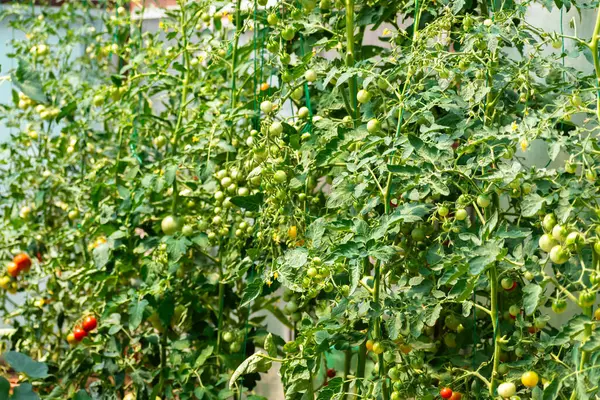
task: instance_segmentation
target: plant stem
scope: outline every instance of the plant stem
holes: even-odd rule
[[[177,0],[180,8],[180,14],[179,19],[183,45],[184,67],[183,77],[182,92],[176,126],[173,134],[172,153],[174,157],[177,153],[177,145],[179,132],[183,119],[183,115],[186,105],[186,101],[188,92],[190,60],[188,49],[187,50],[188,44],[186,29],[185,16],[184,12],[185,8],[181,0]],[[173,191],[172,212],[176,216],[178,195],[177,184],[177,176],[175,175],[172,186]]]
[[[346,0],[346,29],[347,51],[345,61],[347,67],[352,67],[354,64],[355,51],[354,40],[354,0]],[[354,120],[357,118],[357,84],[356,77],[352,77],[348,82],[351,106],[353,115],[352,116]]]
[[[365,340],[359,347],[357,364],[357,368],[356,377],[357,377],[355,385],[355,397],[359,398],[362,397],[362,389],[363,379],[365,375],[366,357],[366,351],[367,353],[366,344]]]
[[[499,342],[499,335],[500,335],[498,323],[498,276],[495,262],[489,270],[489,276],[491,289],[490,294],[490,299],[491,303],[490,308],[490,313],[492,322],[494,342],[493,366],[491,376],[489,387],[489,393],[492,398],[494,395],[495,385],[499,362],[500,349]]]
[[[352,350],[351,349],[347,350],[346,350],[345,354],[344,367],[344,381],[342,390],[343,396],[342,395],[342,400],[346,400],[348,391],[349,389],[350,381],[348,378],[349,373],[350,375],[350,371],[352,356]]]
[[[593,62],[595,72],[597,80],[597,85],[600,85],[600,59],[598,53],[599,40],[600,30],[600,7],[597,12],[597,16],[592,38],[588,46],[592,52]],[[600,93],[597,93],[597,105],[596,114],[599,121],[600,121]]]
[[[232,53],[231,81],[231,86],[232,90],[231,97],[231,109],[233,110],[237,101],[236,97],[236,79],[235,72],[237,65],[237,59],[238,47],[240,32],[239,34],[240,24],[240,18],[241,0],[237,0],[236,5],[235,13],[236,27],[234,35],[234,43]]]

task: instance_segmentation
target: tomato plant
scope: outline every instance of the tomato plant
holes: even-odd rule
[[[0,115],[11,136],[1,147],[2,259],[0,310],[7,324],[3,371],[19,373],[13,396],[36,398],[184,399],[265,398],[253,392],[260,377],[277,366],[286,399],[325,399],[484,398],[591,398],[599,395],[600,361],[597,297],[600,272],[598,190],[600,101],[597,93],[600,16],[591,38],[540,29],[527,21],[528,8],[588,12],[596,3],[508,2],[402,2],[387,0],[217,2],[177,0],[177,7],[166,11],[157,31],[145,30],[140,8],[126,9],[124,2],[103,8],[94,2],[66,2],[58,7],[33,8],[16,4],[0,12],[23,37],[12,41],[14,68],[7,72],[14,93]],[[285,338],[268,331],[265,314],[287,328],[291,334]],[[564,60],[582,55],[592,61],[592,69],[575,70]],[[378,42],[367,44],[367,35],[382,27]]]

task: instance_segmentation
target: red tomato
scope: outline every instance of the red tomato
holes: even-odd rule
[[[89,332],[93,330],[97,327],[97,321],[96,317],[92,316],[88,316],[83,320],[82,327],[84,331]]]
[[[331,368],[327,370],[327,377],[332,378],[334,378],[336,375],[336,370],[332,368]]]
[[[76,327],[73,331],[73,334],[76,341],[79,342],[83,340],[87,335],[88,334],[85,330],[80,327]]]
[[[445,399],[449,399],[452,397],[453,393],[451,389],[446,387],[440,390],[440,396]]]
[[[28,271],[31,266],[31,261],[30,257],[26,254],[22,253],[17,255],[13,258],[13,261],[16,265],[19,272],[22,271]]]

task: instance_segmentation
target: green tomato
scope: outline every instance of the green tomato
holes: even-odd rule
[[[514,395],[515,395],[516,391],[516,387],[514,383],[510,382],[505,382],[501,384],[500,384],[497,389],[498,395],[499,395],[504,398],[509,398]]]
[[[425,238],[426,237],[425,232],[422,228],[418,227],[416,227],[411,231],[411,235],[412,239],[418,242],[421,241],[423,241]]]
[[[284,129],[282,123],[278,121],[274,121],[269,128],[269,132],[271,135],[278,136],[282,133]]]
[[[567,308],[567,304],[565,300],[561,299],[557,299],[553,301],[552,305],[552,309],[555,313],[559,314],[563,313],[566,309]]]
[[[295,29],[292,27],[288,27],[284,29],[281,34],[282,38],[287,41],[291,41],[295,36]]]
[[[170,236],[176,233],[179,229],[179,223],[177,218],[173,216],[166,216],[161,222],[161,228],[164,234],[168,236]]]
[[[230,343],[234,341],[235,337],[232,333],[228,331],[223,334],[223,340],[228,343]]]
[[[453,333],[446,333],[448,334],[444,335],[444,343],[447,347],[451,348],[455,348],[457,345],[456,339],[456,335]]]
[[[572,174],[576,173],[577,168],[577,164],[570,161],[566,161],[565,164],[565,171],[570,174]]]
[[[545,234],[540,237],[540,238],[538,242],[540,248],[545,252],[550,252],[552,248],[558,244],[549,234]]]
[[[570,233],[569,233],[566,238],[565,240],[565,244],[570,247],[578,247],[582,246],[585,242],[585,238],[583,234],[579,232],[575,231],[574,231]]]
[[[373,350],[372,348],[373,353],[378,354],[376,355],[382,354],[384,350],[384,346],[379,342],[375,342],[374,344],[373,342]]]
[[[482,194],[478,196],[476,200],[478,206],[482,208],[487,208],[491,204],[491,200],[489,196],[485,194]]]
[[[464,209],[457,209],[455,212],[455,216],[456,220],[461,221],[465,220],[468,216],[468,212]]]
[[[557,223],[557,222],[556,218],[554,214],[546,214],[543,219],[542,224],[543,229],[547,232],[551,232],[554,227]]]
[[[376,119],[371,119],[367,124],[367,131],[370,133],[378,133],[381,129],[381,123]]]
[[[272,26],[277,24],[279,22],[279,18],[278,17],[275,13],[272,13],[267,16],[267,23]]]
[[[515,282],[512,279],[508,278],[503,278],[501,281],[501,285],[505,290],[509,290],[513,289],[513,286]]]
[[[187,224],[182,227],[182,234],[185,236],[191,236],[194,232],[194,230],[192,226]]]
[[[557,224],[553,227],[552,231],[552,235],[554,239],[561,242],[565,240],[568,234],[568,231],[566,227]]]
[[[371,97],[372,96],[370,92],[364,89],[361,89],[357,94],[357,99],[359,103],[364,104],[370,101]]]
[[[388,375],[389,377],[392,381],[396,381],[400,380],[400,372],[397,367],[393,367],[388,370]]]
[[[440,206],[438,209],[438,215],[442,216],[440,217],[445,217],[449,214],[449,210],[448,207],[444,206]]]
[[[514,304],[509,307],[509,313],[514,317],[521,313],[521,309],[518,305]]]
[[[284,170],[279,170],[274,173],[273,178],[276,183],[283,183],[287,182],[287,175]]]
[[[555,245],[551,250],[549,254],[550,258],[552,262],[559,265],[565,263],[569,260],[570,256],[569,252],[564,247],[560,245]]]
[[[309,82],[313,82],[317,80],[318,76],[316,72],[314,70],[310,69],[306,71],[304,75],[305,79]]]
[[[578,302],[581,307],[590,307],[594,305],[596,299],[596,295],[595,291],[588,289],[581,292],[580,291]]]

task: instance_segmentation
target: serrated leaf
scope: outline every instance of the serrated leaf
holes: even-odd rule
[[[247,285],[244,291],[241,302],[240,307],[244,307],[254,300],[259,297],[262,292],[264,282],[261,278],[256,278]]]
[[[376,259],[384,262],[388,262],[395,256],[397,252],[395,248],[391,246],[377,246],[377,247],[368,251],[368,254]]]
[[[48,368],[46,364],[32,359],[28,356],[22,353],[14,351],[8,351],[3,354],[5,361],[17,372],[23,373],[33,379],[45,379],[48,375]]]
[[[249,211],[258,211],[263,203],[264,194],[260,192],[253,195],[245,196],[235,196],[230,199],[231,203],[241,208],[243,208]]]
[[[523,304],[526,315],[531,315],[534,313],[538,306],[542,289],[540,285],[530,283],[523,288]]]
[[[3,377],[0,376],[0,399],[8,399],[9,395],[10,387],[10,382]]]
[[[132,300],[129,309],[129,328],[131,332],[138,328],[141,323],[143,319],[143,315],[146,307],[149,304],[147,300],[143,299],[138,301],[138,299],[136,298]]]
[[[591,352],[595,352],[599,350],[600,350],[600,333],[596,329],[592,335],[585,343],[582,347],[583,352],[584,351]]]
[[[241,363],[238,367],[233,373],[229,381],[229,388],[233,387],[235,383],[240,376],[247,374],[256,372],[259,364],[263,359],[262,355],[257,354],[253,354]]]
[[[263,347],[267,351],[268,355],[272,357],[276,357],[277,355],[277,348],[274,342],[272,333],[269,333],[265,339]]]
[[[91,400],[91,398],[87,392],[83,389],[81,389],[75,395],[73,400]]]
[[[197,368],[201,367],[206,361],[213,353],[214,346],[210,345],[205,348],[202,351],[196,360],[194,365],[196,369]]]
[[[11,396],[11,400],[39,400],[39,396],[33,390],[33,386],[29,383],[21,383],[20,385],[14,388],[13,395]]]
[[[107,242],[94,248],[92,253],[95,265],[98,269],[103,268],[107,264],[110,259],[111,253],[111,249]]]
[[[546,200],[542,197],[536,193],[532,193],[525,196],[521,204],[521,213],[523,217],[532,217],[536,215],[541,209]]]
[[[31,99],[39,103],[47,103],[48,101],[47,97],[43,91],[41,80],[39,73],[33,69],[33,67],[25,60],[19,57],[18,62],[18,66],[15,72],[11,76],[12,83],[24,94]]]

